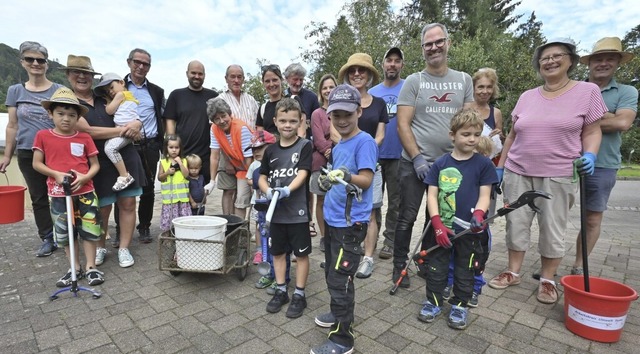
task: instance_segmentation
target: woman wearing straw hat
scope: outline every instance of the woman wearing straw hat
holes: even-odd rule
[[[388,115],[386,103],[382,98],[376,97],[368,93],[368,89],[378,82],[380,78],[379,74],[373,63],[371,56],[364,53],[355,53],[349,57],[347,63],[342,66],[338,75],[338,81],[355,87],[361,95],[362,114],[358,121],[358,127],[371,135],[380,147],[385,136],[385,126],[388,122]],[[372,186],[374,194],[373,201],[373,208],[365,241],[364,257],[355,276],[361,278],[368,278],[373,270],[373,253],[376,246],[379,228],[381,221],[382,193],[382,174],[379,164],[375,172]]]
[[[129,171],[135,180],[129,187],[116,193],[111,189],[119,175],[117,171],[106,155],[104,150],[105,140],[115,137],[124,136],[134,139],[140,138],[139,133],[141,126],[140,121],[134,121],[123,127],[116,127],[112,117],[106,113],[106,100],[94,94],[92,88],[94,75],[100,75],[93,69],[90,58],[86,56],[78,56],[70,54],[67,60],[67,65],[60,69],[66,71],[67,78],[74,92],[82,105],[88,109],[88,113],[78,123],[78,129],[89,133],[94,140],[99,151],[98,157],[101,168],[94,180],[95,189],[97,194],[103,223],[101,236],[96,253],[96,265],[101,265],[104,261],[107,251],[105,244],[112,204],[117,203],[119,214],[119,227],[112,243],[115,247],[119,247],[118,258],[120,267],[128,267],[134,264],[134,260],[128,248],[131,241],[136,221],[136,197],[142,194],[142,185],[146,180],[141,160],[133,145],[128,145],[119,150]]]
[[[48,52],[46,48],[37,42],[27,41],[20,44],[20,63],[29,76],[27,82],[10,86],[7,92],[6,105],[8,109],[9,121],[6,127],[6,144],[3,157],[0,161],[0,173],[5,173],[15,149],[19,168],[27,184],[31,200],[39,238],[43,241],[35,256],[42,257],[50,255],[58,248],[53,239],[53,224],[49,212],[49,202],[46,183],[47,177],[34,170],[32,166],[33,155],[32,148],[35,135],[39,130],[53,128],[54,126],[45,109],[40,105],[41,101],[49,99],[61,85],[48,80],[46,74],[48,67]]]
[[[576,46],[571,39],[558,39],[546,43],[535,49],[532,63],[535,70],[544,81],[543,85],[525,92],[520,97],[512,112],[512,128],[506,139],[497,170],[500,180],[504,171],[504,203],[514,201],[522,192],[533,189],[543,190],[553,195],[552,199],[536,202],[537,207],[543,212],[537,214],[539,229],[538,249],[541,257],[540,281],[536,298],[541,303],[554,304],[558,298],[554,277],[565,253],[564,235],[566,230],[569,211],[575,200],[577,183],[573,178],[575,164],[580,174],[592,174],[601,139],[600,119],[607,110],[598,86],[592,83],[575,81],[568,76],[578,63],[579,57],[576,53]],[[508,250],[508,268],[488,282],[492,288],[503,289],[521,283],[520,270],[531,239],[531,224],[536,214],[531,208],[523,208],[507,215],[506,234],[506,243]]]

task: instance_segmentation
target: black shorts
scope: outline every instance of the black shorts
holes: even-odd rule
[[[303,223],[289,224],[271,223],[270,228],[269,250],[272,256],[276,256],[291,252],[292,252],[297,256],[305,256],[311,253],[311,240],[308,222]]]

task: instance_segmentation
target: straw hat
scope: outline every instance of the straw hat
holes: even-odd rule
[[[620,38],[616,37],[606,37],[597,41],[594,46],[591,54],[585,55],[580,58],[580,62],[588,66],[591,56],[598,54],[605,53],[617,53],[621,55],[621,58],[619,64],[623,64],[634,58],[634,54],[627,52],[622,52],[622,44]]]
[[[344,83],[344,78],[349,68],[353,66],[358,66],[363,67],[367,69],[372,73],[373,77],[373,84],[377,83],[380,78],[379,74],[373,63],[371,56],[367,54],[363,53],[355,53],[349,57],[347,63],[343,65],[339,71],[338,78],[338,83]]]
[[[67,60],[67,66],[63,66],[58,69],[63,70],[77,70],[89,73],[95,75],[100,75],[100,73],[94,71],[90,58],[86,56],[78,56],[70,54]]]
[[[88,108],[81,104],[72,90],[66,87],[61,87],[56,90],[49,100],[45,100],[41,101],[41,105],[47,110],[49,110],[52,103],[58,103],[72,105],[77,106],[81,112],[81,116],[85,116],[88,112]]]

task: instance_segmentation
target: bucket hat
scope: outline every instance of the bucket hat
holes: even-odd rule
[[[555,44],[559,44],[564,46],[568,49],[569,53],[568,54],[573,58],[572,61],[577,59],[578,56],[576,52],[576,47],[575,43],[572,39],[568,38],[557,38],[548,41],[545,43],[537,47],[534,52],[532,60],[532,63],[536,72],[540,72],[540,65],[539,61],[542,51],[547,47]]]
[[[634,54],[627,52],[622,51],[622,44],[620,38],[616,37],[604,37],[596,42],[593,48],[591,53],[580,58],[580,62],[588,66],[590,58],[594,55],[604,53],[616,53],[621,55],[621,58],[619,64],[624,64],[634,58]]]
[[[349,68],[353,66],[358,66],[363,67],[367,69],[372,73],[373,77],[373,82],[374,84],[378,82],[380,78],[379,74],[373,63],[371,56],[365,53],[355,53],[349,57],[347,63],[343,65],[339,71],[338,77],[338,81],[343,84],[344,78]]]
[[[50,110],[51,103],[58,103],[72,105],[77,106],[81,112],[81,116],[85,116],[88,112],[88,108],[81,104],[76,96],[72,90],[66,87],[61,87],[56,90],[49,100],[45,100],[41,101],[41,105],[47,110]]]
[[[100,73],[94,71],[90,58],[86,56],[77,56],[69,53],[67,61],[67,65],[59,68],[61,70],[77,70],[89,73],[95,75],[100,75]]]

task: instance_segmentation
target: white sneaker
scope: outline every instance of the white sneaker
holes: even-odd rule
[[[102,265],[106,256],[107,252],[107,250],[106,248],[98,247],[96,250],[96,255],[95,262],[96,266]]]
[[[127,248],[123,248],[119,249],[118,254],[119,266],[123,268],[129,267],[133,265],[134,264],[134,260],[130,252]]]

